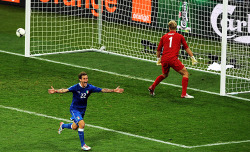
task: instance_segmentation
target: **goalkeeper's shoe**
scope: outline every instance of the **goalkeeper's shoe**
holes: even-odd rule
[[[185,96],[181,95],[181,98],[193,98],[195,97],[187,94]]]
[[[65,123],[61,122],[60,121],[60,126],[58,130],[58,134],[62,134],[61,133],[63,130],[62,125]]]
[[[150,95],[153,96],[155,95],[154,90],[151,85],[148,89]]]
[[[81,147],[82,150],[87,151],[91,150],[91,147],[90,147],[85,144]]]

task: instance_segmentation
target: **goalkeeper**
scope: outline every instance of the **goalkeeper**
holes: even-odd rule
[[[169,76],[170,67],[171,67],[176,71],[182,75],[182,91],[181,98],[194,98],[193,96],[189,95],[186,93],[188,84],[188,71],[178,58],[179,52],[181,45],[182,44],[184,48],[191,58],[193,66],[194,65],[198,63],[189,47],[188,46],[185,40],[184,36],[176,32],[177,27],[177,23],[173,20],[168,23],[168,24],[170,32],[161,37],[157,50],[157,60],[158,58],[157,65],[162,65],[162,74],[158,76],[153,84],[148,88],[150,95],[154,96],[154,90],[157,85],[164,79]],[[162,56],[160,55],[161,53],[162,48],[164,48],[163,51]]]

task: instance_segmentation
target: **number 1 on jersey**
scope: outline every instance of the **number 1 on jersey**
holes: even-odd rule
[[[169,47],[170,49],[172,46],[172,41],[173,37],[170,37],[169,40],[170,40]]]

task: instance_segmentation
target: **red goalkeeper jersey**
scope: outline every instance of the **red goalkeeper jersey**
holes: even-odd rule
[[[184,36],[176,32],[172,31],[171,31],[163,36],[162,37],[158,46],[157,51],[161,51],[164,47],[161,59],[162,61],[167,60],[174,60],[178,58],[179,52],[181,45],[181,43],[184,47],[185,50],[186,48],[187,50],[188,46],[184,37]]]

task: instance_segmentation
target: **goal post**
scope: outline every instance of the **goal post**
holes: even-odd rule
[[[183,49],[180,50],[179,59],[187,68],[221,75],[221,81],[220,94],[237,93],[250,91],[249,63],[250,41],[250,22],[249,5],[244,1],[232,1],[224,0],[223,2],[215,0],[203,0],[201,1],[191,0],[94,0],[26,0],[26,29],[25,52],[25,57],[51,54],[66,53],[90,51],[94,51],[118,55],[152,62],[156,62],[156,50],[160,39],[168,30],[167,24],[171,20],[178,22],[178,32],[184,35],[189,46],[200,64],[193,66],[190,59],[187,54]],[[222,18],[223,14],[228,15],[222,25]]]
[[[99,6],[98,11],[99,14],[98,19],[98,42],[101,46],[102,36],[102,0],[98,0],[98,8]]]
[[[31,7],[31,0],[26,0],[25,5],[25,31],[26,29],[25,34],[25,57],[30,57],[30,23]]]
[[[221,68],[220,85],[220,95],[224,96],[225,94],[226,96],[226,61],[227,45],[227,17],[228,19],[227,14],[227,12],[228,0],[223,0],[223,9],[222,26],[222,38],[221,55]]]

